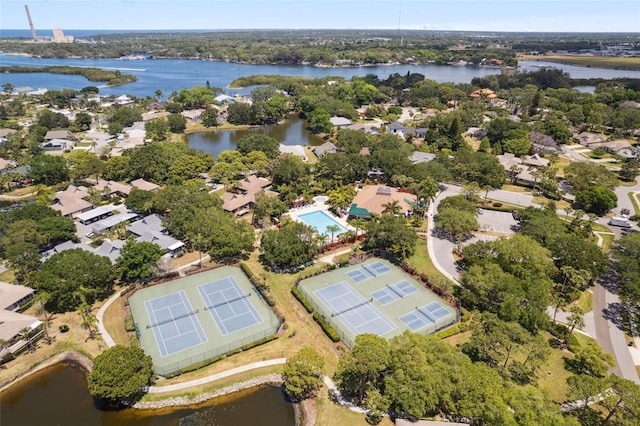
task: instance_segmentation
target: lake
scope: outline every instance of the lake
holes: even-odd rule
[[[210,153],[217,157],[219,153],[225,150],[235,150],[237,145],[237,141],[244,136],[254,133],[262,133],[272,137],[282,144],[287,145],[294,145],[317,146],[325,142],[322,138],[312,133],[306,128],[307,122],[296,117],[290,117],[283,124],[265,126],[239,130],[213,131],[191,133],[185,136],[186,141],[190,147]]]
[[[51,426],[55,425],[150,426],[232,426],[241,425],[294,426],[296,422],[293,406],[286,401],[280,388],[273,386],[263,386],[222,397],[194,407],[154,410],[142,410],[130,409],[118,411],[101,411],[94,406],[94,402],[88,391],[84,370],[66,363],[61,363],[38,372],[3,392],[0,398],[0,425],[8,425]]]
[[[138,76],[138,81],[122,86],[114,87],[100,86],[102,94],[126,94],[141,97],[152,96],[156,90],[162,90],[165,95],[183,88],[204,85],[209,81],[210,85],[226,89],[227,94],[246,93],[251,89],[228,89],[230,82],[239,77],[258,74],[315,77],[335,76],[350,79],[354,76],[363,76],[367,74],[377,74],[382,80],[394,73],[404,75],[408,72],[425,74],[426,78],[439,82],[468,83],[474,78],[501,73],[501,69],[489,68],[449,66],[443,65],[395,65],[362,67],[330,68],[296,65],[253,65],[197,60],[161,59],[127,60],[105,59],[43,59],[14,55],[0,54],[0,66],[36,66],[61,65],[121,70]],[[43,73],[19,74],[0,74],[0,84],[10,83],[17,87],[24,87],[56,89],[69,88],[78,90],[89,85],[99,85],[80,76],[71,76]],[[534,61],[520,61],[520,67],[524,70],[531,71],[543,66],[550,66],[562,69],[577,78],[601,78],[608,79],[620,77],[640,78],[640,71],[630,71],[583,67]]]

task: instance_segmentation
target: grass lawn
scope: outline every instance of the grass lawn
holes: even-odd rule
[[[432,263],[428,253],[426,240],[418,239],[414,254],[407,259],[407,263],[419,272],[431,277],[438,277],[447,281],[449,281],[453,288],[456,284],[452,282],[439,271]]]
[[[593,294],[589,291],[583,291],[576,303],[576,306],[580,307],[585,313],[589,312],[593,310]]]
[[[305,146],[304,147],[305,154],[307,157],[307,163],[310,164],[314,164],[318,163],[319,159],[318,158],[314,153],[313,151],[313,147]]]
[[[613,243],[614,243],[615,235],[611,233],[610,232],[610,231],[606,233],[600,233],[596,234],[599,235],[602,239],[602,243],[601,248],[604,253],[608,253]]]
[[[512,192],[527,194],[531,195],[531,190],[530,188],[517,185],[508,184],[504,184],[501,189]]]
[[[53,314],[50,319],[48,331],[53,340],[49,346],[43,338],[36,343],[36,351],[32,353],[28,351],[22,353],[15,359],[4,364],[0,370],[0,386],[17,378],[58,354],[71,350],[75,350],[93,358],[107,348],[100,337],[93,339],[88,339],[89,331],[81,326],[82,318],[75,310],[64,314]],[[36,306],[32,306],[23,313],[43,319]],[[61,333],[58,327],[63,324],[69,325],[69,332]],[[97,312],[97,304],[92,310],[93,315]]]
[[[35,186],[26,186],[21,188],[17,188],[11,191],[4,194],[5,195],[13,197],[25,197],[30,196],[38,190]]]
[[[452,346],[456,347],[465,343],[471,338],[472,331],[469,330],[443,339],[443,343],[444,341]]]
[[[565,369],[564,358],[573,358],[573,354],[567,350],[553,349],[548,360],[539,370],[537,374],[538,380],[538,387],[547,392],[549,396],[552,400],[560,403],[567,400],[568,386],[566,382],[567,378],[571,376],[571,373]],[[551,334],[545,333],[545,337],[551,338]]]
[[[15,279],[15,275],[13,271],[14,270],[7,270],[1,273],[0,274],[0,281],[8,283],[13,283]]]
[[[124,328],[124,319],[126,315],[126,310],[124,304],[124,298],[121,297],[113,303],[111,305],[106,311],[103,318],[103,322],[106,329],[116,343],[124,345],[129,347],[130,341],[130,333],[127,333]]]
[[[638,200],[638,196],[632,193],[629,193],[628,195],[631,201],[635,211],[635,214],[640,214],[640,206],[639,208],[640,203]]]
[[[364,415],[352,411],[333,402],[329,399],[327,389],[323,388],[319,393],[319,396],[316,402],[317,410],[318,410],[317,425],[367,425]],[[378,424],[382,426],[391,426],[394,424],[387,416]]]

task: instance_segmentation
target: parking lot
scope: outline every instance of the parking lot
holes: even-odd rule
[[[481,231],[494,232],[507,235],[515,234],[514,228],[518,223],[509,212],[500,212],[483,209],[478,209],[477,219],[480,226],[479,230]]]

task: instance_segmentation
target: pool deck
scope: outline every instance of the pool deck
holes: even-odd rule
[[[348,224],[345,218],[338,217],[329,210],[330,206],[325,202],[329,198],[325,196],[319,196],[314,198],[314,203],[304,206],[290,209],[287,214],[293,219],[299,222],[306,223],[298,216],[317,211],[323,211],[335,221],[350,231],[355,231],[355,228]]]

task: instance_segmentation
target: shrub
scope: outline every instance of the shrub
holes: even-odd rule
[[[308,313],[312,313],[314,310],[313,306],[311,304],[304,296],[296,286],[292,287],[291,291],[294,296],[304,307],[307,311]]]
[[[248,350],[254,347],[256,347],[269,342],[273,340],[277,339],[278,335],[274,334],[265,337],[256,341],[242,346],[241,349],[244,351]]]
[[[340,336],[336,330],[332,327],[322,315],[317,312],[314,312],[313,317],[315,321],[319,324],[325,333],[333,342],[337,342],[341,340]]]
[[[451,336],[455,335],[461,332],[460,326],[459,325],[455,325],[455,326],[450,327],[435,334],[435,338],[436,337],[440,339],[444,339]]]
[[[59,326],[59,330],[61,333],[65,333],[69,331],[69,326],[67,324],[63,324]]]
[[[493,207],[502,207],[502,203],[498,202],[494,202],[493,204],[492,202]]]

